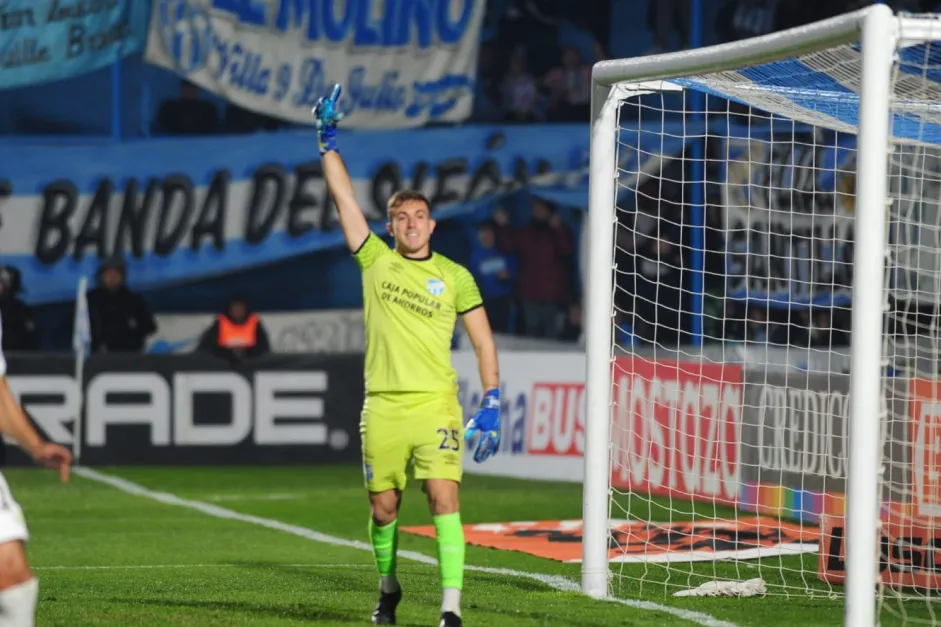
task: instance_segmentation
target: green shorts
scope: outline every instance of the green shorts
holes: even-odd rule
[[[406,483],[406,467],[412,460],[415,480],[444,479],[460,482],[462,478],[463,436],[463,412],[456,393],[428,393],[402,392],[368,394],[364,402],[360,427],[362,439],[363,460],[366,488],[371,492],[381,492],[393,489],[404,490]]]

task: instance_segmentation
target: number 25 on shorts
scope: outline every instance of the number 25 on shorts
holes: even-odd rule
[[[436,433],[441,437],[441,441],[438,447],[441,450],[445,450],[460,451],[460,434],[458,429],[451,429],[439,428]]]

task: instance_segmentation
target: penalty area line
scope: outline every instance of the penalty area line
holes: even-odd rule
[[[169,505],[186,508],[217,518],[238,521],[290,534],[323,544],[372,552],[372,546],[364,542],[337,537],[280,521],[242,513],[205,502],[183,498],[170,493],[153,491],[143,486],[119,477],[102,473],[86,467],[74,467],[72,473],[86,479],[110,486],[122,492]],[[609,597],[603,600],[641,610],[665,613],[679,619],[705,627],[740,627],[735,624],[703,613],[648,601]],[[566,577],[499,568],[465,565],[465,571],[486,573],[536,581],[558,591],[580,593],[580,585],[575,581]],[[397,554],[401,558],[429,565],[437,565],[437,559],[414,551],[401,550]]]

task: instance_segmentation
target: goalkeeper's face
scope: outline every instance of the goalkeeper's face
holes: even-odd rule
[[[390,212],[388,230],[395,240],[396,247],[401,253],[407,256],[426,256],[430,250],[429,241],[435,226],[435,222],[430,216],[429,208],[424,202],[416,200],[408,200]]]

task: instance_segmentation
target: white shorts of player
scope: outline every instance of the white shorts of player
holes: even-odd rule
[[[4,476],[0,472],[0,544],[15,541],[28,541],[28,532],[24,516],[21,508],[14,498]]]

